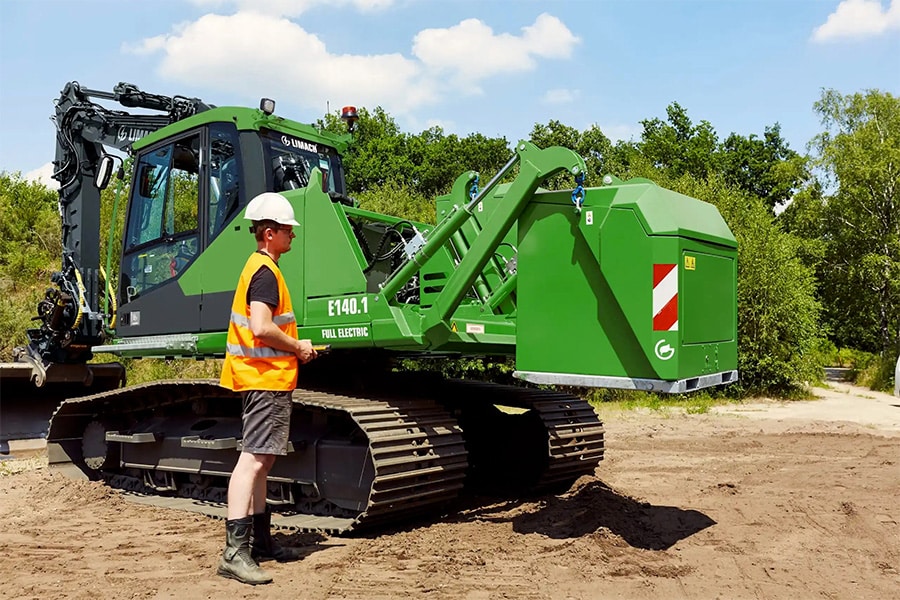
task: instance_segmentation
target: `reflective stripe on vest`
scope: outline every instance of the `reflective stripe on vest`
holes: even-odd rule
[[[236,344],[227,343],[226,350],[230,355],[254,358],[263,358],[281,356],[293,356],[295,353],[275,349],[267,346],[255,347],[249,347]]]
[[[296,318],[292,312],[288,312],[280,315],[273,316],[273,322],[276,326],[280,326],[295,322],[296,322]],[[233,324],[249,329],[250,329],[250,322],[247,317],[233,311],[232,310],[230,319]]]

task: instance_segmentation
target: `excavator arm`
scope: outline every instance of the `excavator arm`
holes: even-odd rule
[[[110,92],[87,89],[71,81],[63,89],[56,103],[54,120],[57,130],[53,178],[59,182],[59,210],[61,218],[63,252],[61,270],[51,275],[51,281],[57,287],[48,289],[38,308],[39,327],[28,331],[28,346],[20,351],[44,366],[52,363],[67,364],[83,364],[91,358],[91,346],[102,342],[104,317],[99,308],[100,292],[99,232],[100,228],[100,194],[109,179],[115,159],[106,149],[129,153],[133,142],[165,126],[213,107],[195,98],[150,94],[129,83],[120,83]],[[125,107],[156,111],[158,114],[142,114],[110,109],[98,103],[94,99],[113,101]]]
[[[28,345],[14,349],[14,362],[0,365],[3,382],[4,411],[0,426],[0,454],[8,449],[7,440],[42,436],[46,431],[48,417],[63,398],[112,389],[125,383],[125,369],[120,363],[87,364],[92,357],[91,347],[103,341],[106,316],[100,310],[100,193],[108,182],[116,159],[109,151],[130,154],[132,142],[167,125],[212,107],[195,98],[171,97],[147,93],[128,83],[120,83],[110,92],[87,89],[74,82],[68,82],[55,103],[54,121],[57,131],[53,178],[59,182],[58,206],[61,219],[62,253],[60,270],[51,275],[52,287],[48,287],[33,319],[37,326],[27,331]],[[156,112],[143,114],[111,109],[99,104],[97,100],[112,101],[124,107]]]

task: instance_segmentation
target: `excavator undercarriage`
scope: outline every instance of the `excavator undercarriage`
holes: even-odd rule
[[[305,389],[295,390],[288,455],[278,458],[269,476],[268,501],[275,513],[274,524],[282,528],[340,534],[399,521],[445,508],[467,487],[535,492],[556,489],[594,471],[604,452],[603,427],[588,403],[568,394],[477,382],[396,376],[381,381],[374,394],[344,394]],[[209,380],[155,382],[65,401],[54,414],[47,439],[50,466],[71,476],[102,480],[141,502],[223,516],[228,479],[240,451],[240,397]]]

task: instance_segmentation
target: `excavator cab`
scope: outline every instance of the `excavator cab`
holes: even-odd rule
[[[127,212],[120,267],[119,305],[116,336],[185,335],[226,329],[234,277],[217,279],[214,272],[229,272],[244,261],[240,256],[217,258],[213,267],[194,269],[189,282],[181,280],[199,255],[204,254],[223,232],[241,228],[240,213],[252,197],[264,191],[282,192],[307,188],[313,168],[323,174],[322,191],[344,194],[341,158],[338,150],[307,132],[289,132],[266,128],[248,131],[239,128],[228,109],[213,109],[202,114],[203,122],[155,141],[153,135],[135,144],[135,180]],[[222,246],[238,248],[244,256],[252,249],[250,236],[240,236]]]

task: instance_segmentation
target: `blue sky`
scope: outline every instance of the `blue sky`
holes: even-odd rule
[[[166,0],[154,2],[124,2],[120,0],[0,0],[0,170],[34,176],[48,172],[54,152],[53,102],[66,82],[74,80],[91,89],[110,90],[119,80],[133,83],[148,92],[199,97],[212,104],[257,106],[260,96],[276,98],[278,114],[308,123],[346,104],[385,108],[404,130],[415,133],[436,124],[449,133],[503,136],[512,143],[528,135],[533,125],[555,119],[582,130],[595,123],[613,140],[639,136],[641,119],[664,117],[668,104],[678,101],[694,122],[708,120],[722,139],[730,133],[762,135],[765,127],[778,121],[791,148],[804,153],[808,141],[823,128],[812,107],[825,87],[847,94],[874,88],[900,96],[900,0],[251,0]]]

